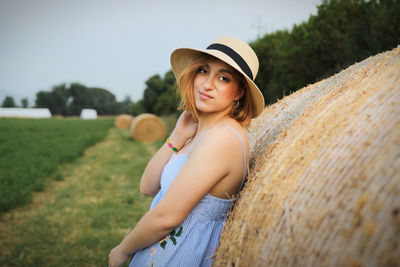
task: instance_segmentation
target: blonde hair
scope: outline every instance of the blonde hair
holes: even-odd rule
[[[212,60],[214,61],[219,59],[209,55],[204,54],[183,70],[180,76],[177,81],[177,89],[179,94],[181,98],[181,102],[179,108],[181,110],[186,110],[191,113],[194,118],[198,119],[198,111],[195,105],[195,101],[193,91],[194,81],[195,77],[198,72],[199,68],[203,66],[206,61]],[[251,98],[249,87],[246,80],[242,74],[232,68],[234,70],[233,75],[238,80],[239,84],[239,90],[243,90],[243,96],[238,100],[238,104],[233,107],[230,114],[231,117],[236,120],[244,126],[249,126],[253,115],[252,99]]]

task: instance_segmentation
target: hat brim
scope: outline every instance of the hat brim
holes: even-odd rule
[[[241,69],[238,64],[225,54],[217,50],[194,49],[190,48],[179,48],[174,51],[171,55],[170,59],[173,72],[177,80],[178,80],[184,69],[187,67],[204,54],[210,55],[217,58],[226,63],[232,67],[244,76],[247,82],[250,91],[249,91],[252,104],[253,112],[253,118],[257,117],[261,114],[264,109],[264,98],[260,90],[257,86]]]

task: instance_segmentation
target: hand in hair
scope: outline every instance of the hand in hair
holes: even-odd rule
[[[185,110],[180,116],[172,133],[171,134],[170,139],[173,144],[177,147],[179,148],[183,146],[188,139],[194,136],[197,130],[197,129],[198,122],[194,118],[189,112]]]

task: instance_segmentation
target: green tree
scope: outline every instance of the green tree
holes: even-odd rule
[[[176,81],[173,73],[170,69],[164,76],[163,83],[164,81],[165,90],[159,97],[157,100],[156,104],[154,106],[154,113],[160,115],[166,115],[174,113],[177,113],[177,108],[179,104],[179,98],[176,92]]]
[[[259,60],[259,71],[255,81],[264,95],[265,101],[268,104],[272,103],[283,96],[285,92],[285,88],[288,88],[288,80],[285,74],[287,68],[285,59],[287,56],[287,47],[289,35],[289,31],[278,31],[274,33],[266,35],[262,38],[250,44],[258,56]]]
[[[120,112],[126,114],[130,114],[132,110],[132,105],[134,104],[131,99],[130,96],[126,96],[124,100],[121,102],[119,102],[119,108]]]
[[[129,113],[133,115],[133,116],[137,116],[140,115],[140,114],[145,112],[145,110],[143,104],[143,100],[139,100],[139,101],[133,103],[131,107],[131,111]]]
[[[145,112],[152,113],[159,115],[177,113],[177,107],[179,103],[178,98],[176,94],[175,85],[176,81],[172,71],[170,70],[165,74],[163,78],[158,74],[151,77],[146,81],[146,88],[143,95],[143,100],[141,104]]]
[[[119,104],[118,103],[114,94],[113,94],[107,90],[102,88],[88,88],[90,99],[91,97],[91,104],[89,107],[97,110],[97,112],[101,115],[108,115],[117,114],[121,113]]]
[[[23,108],[27,108],[29,104],[28,99],[27,98],[23,98],[21,101],[21,104]]]
[[[87,108],[93,108],[93,103],[91,95],[88,88],[85,86],[81,84],[77,83],[71,83],[68,89],[68,96],[69,94],[68,103],[68,107],[67,105],[68,110],[67,115],[73,115],[77,116],[80,115],[82,109]]]
[[[159,97],[162,93],[166,91],[166,87],[164,85],[163,81],[160,76],[160,75],[156,74],[151,77],[145,82],[146,85],[146,89],[144,90],[143,99],[143,106],[146,112],[151,113],[155,113],[154,108],[157,102]]]
[[[2,107],[16,107],[14,99],[12,96],[6,96],[4,100],[3,99]]]
[[[78,83],[73,83],[68,87],[64,84],[54,86],[50,92],[40,91],[36,97],[36,107],[40,107],[49,108],[52,114],[58,114],[66,116],[79,116],[82,109],[87,108],[95,109],[99,115],[105,115],[118,114],[120,111],[120,107],[114,95],[105,89],[99,88],[90,88]]]
[[[66,84],[62,84],[52,87],[52,92],[41,91],[37,93],[35,103],[37,108],[48,108],[53,115],[70,115],[67,108],[67,103],[69,100],[69,92]]]

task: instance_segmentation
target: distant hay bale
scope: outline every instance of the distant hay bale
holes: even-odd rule
[[[96,119],[97,117],[97,111],[94,109],[82,109],[80,116],[81,119]]]
[[[118,128],[125,129],[129,129],[131,125],[134,118],[133,116],[126,114],[122,114],[118,116],[115,121],[115,126]]]
[[[251,158],[248,181],[224,228],[213,266],[399,266],[400,260],[400,46],[395,49],[369,58],[329,78],[304,88],[266,108],[261,116],[254,121],[249,131]]]
[[[146,143],[151,143],[161,139],[165,138],[166,132],[166,127],[162,119],[152,114],[142,114],[137,116],[133,121],[130,129],[134,140]]]

